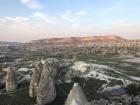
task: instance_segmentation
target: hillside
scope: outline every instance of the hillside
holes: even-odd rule
[[[94,36],[80,37],[73,37],[59,38],[52,38],[46,39],[34,40],[29,43],[30,45],[34,45],[38,44],[43,45],[54,45],[69,44],[77,44],[86,43],[101,42],[115,42],[126,41],[126,39],[116,36],[112,35],[108,35],[106,36]]]

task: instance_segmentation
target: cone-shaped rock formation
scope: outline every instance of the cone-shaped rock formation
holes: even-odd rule
[[[65,105],[87,105],[88,103],[88,102],[80,86],[76,83],[75,83],[72,89],[69,94],[66,102]]]
[[[56,95],[56,93],[54,81],[54,73],[52,71],[52,67],[51,63],[53,62],[50,62],[46,61],[43,67],[43,69],[39,83],[38,89],[37,100],[37,104],[40,105],[44,105],[51,102],[55,99]]]
[[[6,90],[7,92],[16,90],[17,88],[17,78],[16,73],[10,66],[7,71],[6,80]]]
[[[40,78],[41,78],[41,74],[43,69],[43,66],[41,62],[37,62],[35,65],[35,69],[34,67],[32,78],[30,83],[29,94],[30,97],[33,97],[37,95],[38,86]]]

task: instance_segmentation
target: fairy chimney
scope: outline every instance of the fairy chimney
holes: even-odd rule
[[[12,69],[14,68],[9,67],[7,70],[6,80],[5,84],[6,82],[6,91],[8,92],[13,91],[17,89],[17,78],[15,70]]]
[[[41,74],[41,77],[39,81],[37,95],[37,104],[39,105],[43,105],[53,102],[56,97],[56,91],[55,87],[54,78],[56,76],[58,67],[59,66],[58,63],[59,63],[58,60],[54,59],[47,59],[44,64],[43,66],[43,70]]]
[[[40,78],[41,78],[41,74],[43,69],[43,66],[41,62],[37,62],[35,65],[34,70],[33,68],[33,73],[30,84],[29,93],[30,98],[31,97],[35,97],[37,94],[37,90]]]

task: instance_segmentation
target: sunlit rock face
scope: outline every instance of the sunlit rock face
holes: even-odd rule
[[[6,90],[7,92],[16,90],[17,88],[17,79],[16,72],[12,69],[14,68],[9,67],[7,71],[6,80]]]
[[[37,100],[37,104],[40,105],[44,105],[48,103],[51,103],[53,100],[54,102],[54,100],[56,96],[56,91],[55,87],[54,78],[55,77],[57,73],[57,69],[58,65],[56,64],[60,63],[55,59],[47,59],[44,64],[43,66],[43,70],[41,76],[38,87]]]
[[[65,105],[87,105],[88,103],[88,102],[80,86],[76,83],[75,83],[72,89],[69,94],[66,102]]]
[[[73,66],[70,68],[74,71],[80,71],[82,73],[86,72],[88,69],[91,69],[91,64],[88,64],[81,61],[76,61],[78,62],[75,62]]]
[[[41,78],[41,74],[43,69],[43,64],[41,62],[37,62],[35,65],[35,69],[34,67],[33,72],[32,78],[30,83],[29,94],[30,97],[35,97],[37,95],[37,91],[40,78]]]

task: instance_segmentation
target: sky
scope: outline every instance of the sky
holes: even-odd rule
[[[0,0],[0,40],[3,41],[9,41],[28,42],[32,40],[48,38],[61,37],[68,37],[75,36],[73,37],[86,36],[90,36],[111,35],[115,35],[123,37],[129,39],[140,39],[140,0]]]

